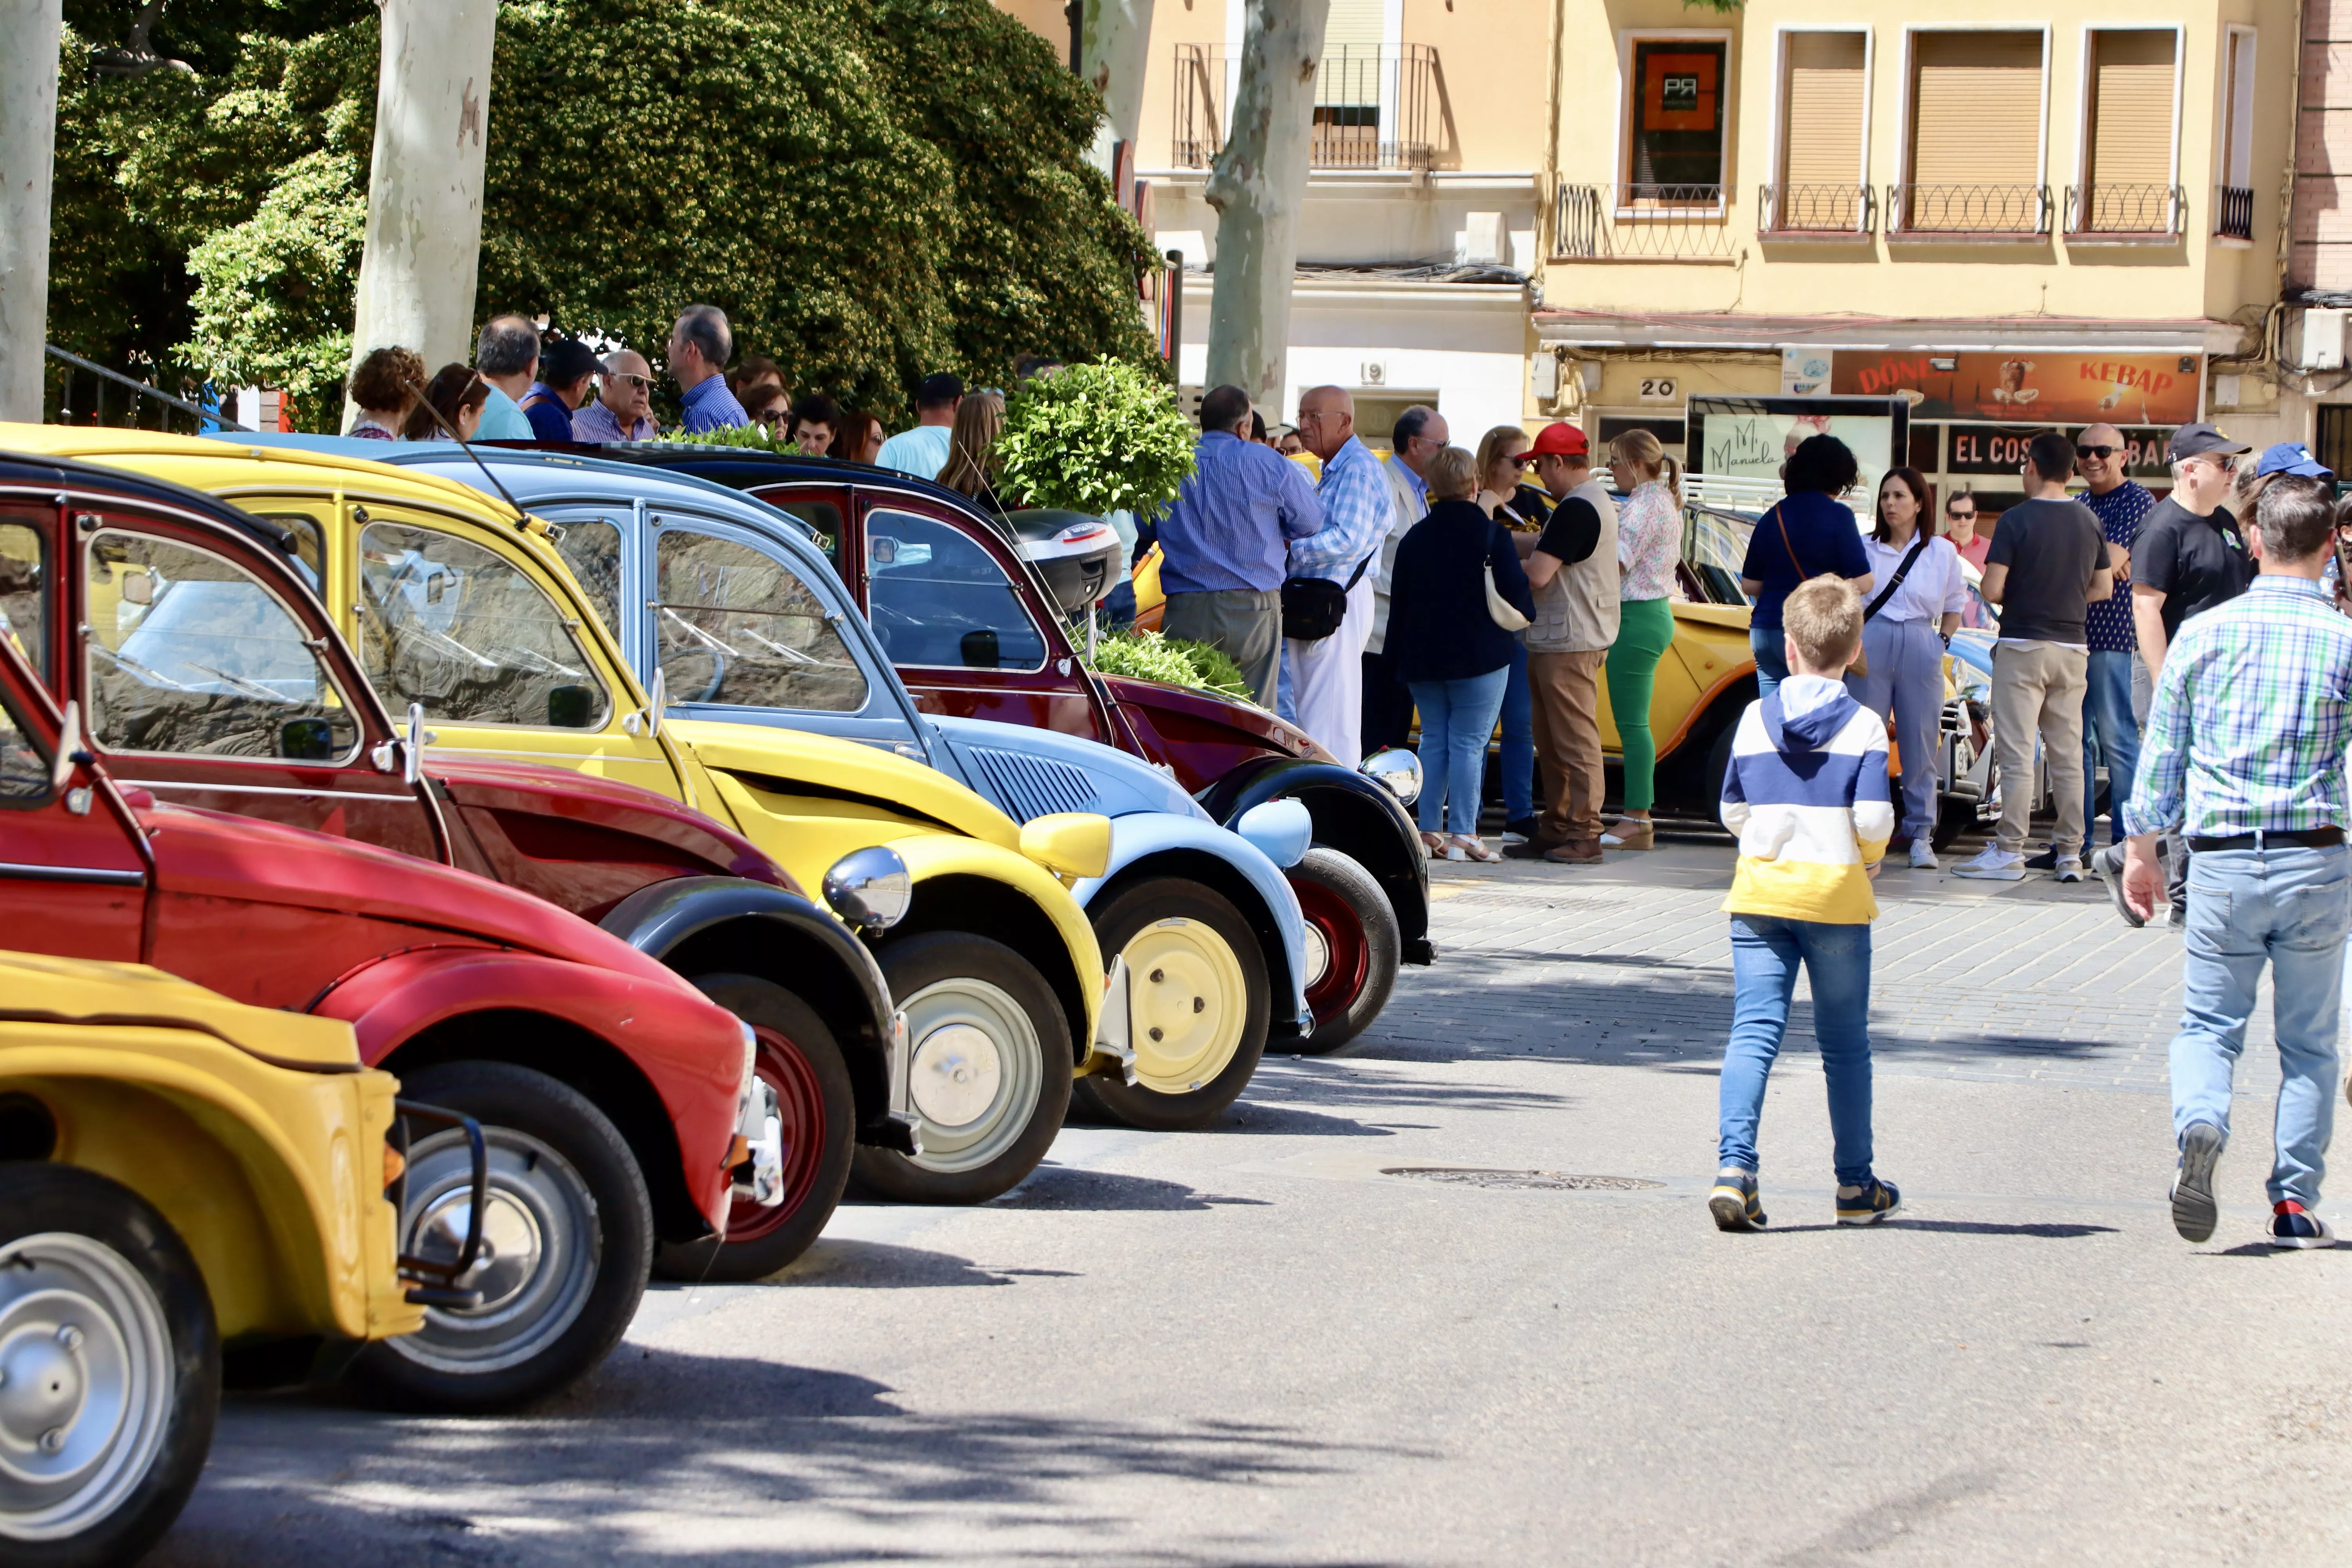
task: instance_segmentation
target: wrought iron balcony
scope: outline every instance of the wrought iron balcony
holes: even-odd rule
[[[2021,238],[2046,236],[2052,231],[2055,206],[2051,187],[2044,184],[1908,184],[1889,185],[1885,208],[1889,237],[1977,236]]]
[[[2246,240],[2252,240],[2253,192],[2251,188],[2223,185],[2218,188],[2214,232],[2217,237]]]
[[[2065,187],[2066,232],[2071,240],[2170,239],[2184,232],[2187,212],[2186,187],[2170,184],[2096,184]]]
[[[1867,236],[1877,226],[1877,201],[1875,190],[1867,184],[1790,184],[1761,185],[1759,191],[1759,230],[1766,235],[1821,237]]]
[[[1727,222],[1729,194],[1724,186],[1629,183],[1612,186],[1563,184],[1555,196],[1552,254],[1561,260],[1653,259],[1688,260],[1727,259],[1734,254]]]
[[[1309,163],[1314,169],[1429,169],[1438,151],[1431,131],[1440,82],[1437,51],[1429,45],[1338,46],[1327,50],[1317,68]],[[1230,100],[1238,85],[1240,51],[1219,46],[1179,44],[1175,47],[1173,159],[1179,167],[1207,168],[1231,134]]]

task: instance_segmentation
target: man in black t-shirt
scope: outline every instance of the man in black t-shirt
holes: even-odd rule
[[[2252,566],[2231,513],[2221,504],[2231,489],[2235,458],[2252,449],[2203,423],[2181,426],[2172,437],[2167,456],[2176,482],[2172,492],[2147,512],[2132,551],[2132,607],[2138,647],[2152,679],[2159,673],[2166,652],[2182,620],[2242,594],[2252,577]]]

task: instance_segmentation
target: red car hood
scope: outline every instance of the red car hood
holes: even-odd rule
[[[683,873],[735,876],[801,892],[789,874],[750,841],[703,814],[648,789],[550,766],[476,759],[450,760],[430,759],[426,770],[458,807],[491,812],[516,843],[547,858],[584,860],[665,861]]]

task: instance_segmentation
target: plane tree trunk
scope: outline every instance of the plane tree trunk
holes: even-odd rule
[[[53,163],[62,16],[62,0],[0,0],[0,419],[37,424],[42,419]]]
[[[1107,113],[1089,159],[1108,176],[1113,173],[1113,149],[1119,141],[1133,144],[1138,141],[1154,5],[1153,0],[1085,0],[1082,22],[1082,75],[1103,93]]]

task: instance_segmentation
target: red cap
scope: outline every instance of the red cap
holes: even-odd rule
[[[1584,457],[1589,453],[1588,440],[1580,427],[1563,422],[1554,422],[1537,434],[1531,446],[1521,457],[1528,458],[1545,455]]]

